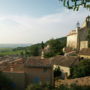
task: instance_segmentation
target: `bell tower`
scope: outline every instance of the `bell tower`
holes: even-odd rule
[[[79,34],[80,27],[80,23],[78,21],[76,25],[77,26],[76,30],[77,34],[77,51],[81,50],[80,49],[80,32]]]

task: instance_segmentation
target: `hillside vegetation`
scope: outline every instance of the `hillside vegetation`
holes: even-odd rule
[[[37,43],[39,44],[30,45],[32,46],[23,47],[13,48],[15,49],[11,48],[0,48],[0,56],[11,55],[16,55],[25,57],[32,56],[37,56],[41,55],[42,43]],[[62,37],[64,38],[52,39],[54,40],[48,40],[48,41],[44,43],[44,47],[51,42],[51,46],[53,46],[52,49],[55,50],[56,49],[57,49],[56,52],[53,51],[55,56],[55,53],[58,53],[59,51],[59,54],[64,46],[65,48],[66,42],[66,37]],[[53,47],[57,47],[55,49]],[[52,41],[53,41],[53,42],[52,43]],[[58,51],[57,52],[57,50],[58,50]]]

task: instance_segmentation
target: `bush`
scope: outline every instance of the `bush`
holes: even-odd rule
[[[55,56],[56,55],[52,52],[48,52],[46,53],[45,53],[44,57],[47,58]]]
[[[81,60],[83,61],[79,61],[81,62],[77,65],[71,68],[71,77],[76,78],[87,76],[90,76],[90,69],[89,71],[90,65],[90,60]]]
[[[48,84],[32,84],[27,87],[26,90],[54,90],[54,87],[47,83]]]
[[[79,86],[74,84],[70,85],[61,85],[58,87],[54,87],[49,84],[31,84],[31,86],[30,84],[26,90],[90,90],[90,86]]]
[[[54,73],[54,77],[59,77],[61,74],[60,68],[58,66],[56,69],[55,67]]]

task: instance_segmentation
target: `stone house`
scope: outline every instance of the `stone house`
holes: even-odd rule
[[[65,79],[65,78],[69,77],[71,73],[70,72],[71,67],[78,64],[79,62],[79,57],[73,56],[57,56],[52,58],[53,70],[58,67],[60,68],[61,72],[61,78]]]
[[[80,51],[78,55],[82,58],[86,59],[90,59],[90,48],[85,48],[81,50]]]
[[[24,71],[24,59],[21,58],[16,60],[13,61],[13,60],[4,64],[2,66],[4,65],[4,67],[2,71],[6,76],[12,80],[13,84],[17,90],[21,90],[19,89],[24,90],[25,90],[26,84],[25,79],[26,77]]]
[[[27,61],[26,59],[26,63],[24,59],[19,59],[14,61],[8,62],[3,70],[3,72],[7,77],[11,78],[11,81],[12,79],[14,85],[16,86],[17,90],[25,90],[25,89],[29,84],[38,83],[50,83],[52,85],[54,83],[53,80],[54,76],[53,78],[53,70],[52,65],[50,60],[46,59],[41,59],[41,57],[30,57],[30,59],[29,57]]]
[[[53,84],[53,71],[51,63],[51,61],[47,59],[41,59],[41,57],[30,57],[25,63],[25,73],[27,77],[27,81],[26,79],[27,84],[34,83],[48,83]]]
[[[65,79],[66,77],[70,76],[70,69],[73,65],[77,65],[79,62],[79,58],[75,56],[59,56],[61,55],[50,58],[45,58],[41,59],[41,57],[31,57],[26,60],[26,61],[23,59],[19,59],[11,62],[7,62],[9,63],[5,65],[7,66],[3,69],[4,74],[11,78],[13,82],[16,86],[17,90],[25,90],[25,89],[29,84],[36,83],[50,83],[52,86],[54,83],[54,69],[58,67],[60,67],[60,69],[62,73],[61,78]]]

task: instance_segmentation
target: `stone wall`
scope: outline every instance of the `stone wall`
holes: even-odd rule
[[[39,67],[35,68],[31,67],[30,68],[26,68],[25,72],[26,76],[26,80],[27,84],[28,85],[32,83],[41,83],[39,82],[44,83],[49,83],[53,84],[53,73],[52,68],[37,68]]]
[[[77,47],[77,34],[75,34],[67,36],[67,47],[68,47],[76,49]]]
[[[88,44],[89,46],[88,41],[81,41],[80,44],[80,50],[82,50],[84,48],[88,48]]]
[[[90,59],[90,56],[88,55],[79,55],[80,57],[86,59]]]
[[[69,85],[74,84],[82,86],[90,86],[90,76],[86,77],[78,78],[72,79],[60,80],[55,81],[55,86],[59,86],[63,84],[64,85]]]

